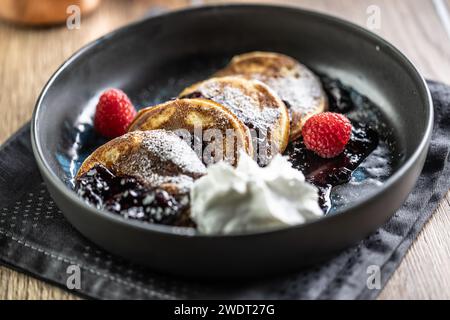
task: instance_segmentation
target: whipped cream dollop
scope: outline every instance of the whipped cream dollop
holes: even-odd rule
[[[199,232],[206,234],[221,234],[238,233],[301,224],[307,221],[321,217],[323,213],[318,203],[318,190],[305,180],[304,174],[293,168],[286,158],[277,154],[266,168],[259,167],[257,163],[245,153],[241,152],[238,164],[235,168],[224,162],[220,162],[208,167],[206,175],[195,181],[191,193],[191,217],[196,222]]]

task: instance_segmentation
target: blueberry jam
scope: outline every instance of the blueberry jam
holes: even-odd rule
[[[367,98],[361,95],[350,87],[343,85],[340,80],[335,79],[322,75],[321,78],[322,85],[327,95],[329,103],[329,111],[341,113],[346,113],[352,110],[355,106],[354,100],[359,99],[363,99],[368,100]]]
[[[188,194],[179,195],[175,196],[160,188],[150,188],[139,182],[136,178],[128,176],[117,176],[103,166],[97,165],[82,176],[77,180],[76,189],[77,193],[88,202],[100,209],[103,209],[130,219],[154,223],[155,224],[193,226],[192,222],[189,218],[189,201]]]
[[[285,153],[292,163],[294,168],[301,170],[308,181],[315,185],[319,190],[319,201],[324,213],[332,213],[347,206],[380,186],[392,173],[403,155],[395,151],[399,148],[395,143],[394,133],[377,105],[354,89],[341,83],[341,81],[324,75],[320,75],[321,82],[327,95],[330,111],[344,114],[351,120],[353,128],[350,140],[342,154],[330,159],[324,159],[306,149],[301,138],[294,142],[289,144]]]
[[[325,159],[306,149],[302,139],[289,144],[286,152],[293,167],[303,172],[305,179],[319,188],[319,201],[320,205],[325,212],[329,211],[331,207],[330,191],[332,187],[349,182],[354,171],[360,164],[378,145],[378,133],[373,129],[353,124],[353,128],[350,140],[345,149],[340,155],[330,159]]]

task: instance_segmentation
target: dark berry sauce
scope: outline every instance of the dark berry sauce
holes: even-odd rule
[[[319,188],[319,201],[322,208],[325,212],[329,211],[331,207],[330,193],[332,187],[349,182],[353,172],[359,165],[378,145],[378,135],[375,130],[354,124],[350,140],[345,149],[341,154],[333,158],[329,159],[322,158],[306,148],[302,139],[290,143],[285,153],[295,168],[303,172],[307,181],[313,184]]]
[[[347,113],[355,108],[354,100],[361,98],[367,99],[351,88],[343,84],[342,84],[340,80],[330,78],[326,76],[322,75],[321,78],[322,85],[327,95],[329,104],[329,111],[340,113]]]
[[[288,157],[295,168],[303,172],[307,181],[315,185],[319,190],[319,203],[324,212],[329,213],[333,206],[332,188],[347,184],[354,178],[354,174],[357,169],[363,171],[367,179],[373,178],[366,174],[365,168],[358,167],[380,146],[380,137],[375,127],[379,126],[382,121],[379,114],[371,114],[379,109],[366,97],[362,95],[350,87],[343,84],[338,80],[321,74],[321,80],[324,90],[327,95],[329,106],[329,111],[345,114],[351,119],[353,128],[350,140],[345,149],[341,154],[333,158],[329,159],[322,158],[306,148],[301,138],[298,140],[289,144],[285,153]],[[390,172],[390,166],[386,166],[385,173]],[[362,112],[366,118],[362,119],[358,114]],[[375,161],[377,166],[380,161]],[[383,143],[383,151],[386,146]],[[340,195],[341,199],[345,195]]]
[[[103,166],[97,165],[82,176],[77,180],[76,189],[77,193],[88,202],[100,209],[103,209],[130,219],[148,222],[157,224],[174,225],[193,226],[193,222],[189,218],[189,194],[184,194],[175,196],[160,188],[149,188],[133,177],[129,176],[117,176]]]

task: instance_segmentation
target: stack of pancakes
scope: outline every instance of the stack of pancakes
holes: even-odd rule
[[[327,107],[327,99],[319,80],[311,71],[294,59],[283,54],[264,52],[253,52],[235,56],[225,68],[219,71],[211,78],[193,85],[182,91],[177,99],[141,110],[129,128],[129,133],[119,137],[121,148],[114,148],[115,152],[112,159],[110,149],[117,145],[114,140],[96,150],[86,161],[79,172],[78,177],[86,172],[86,168],[101,164],[112,170],[120,162],[122,167],[128,168],[127,174],[143,177],[155,176],[151,173],[131,172],[140,168],[151,170],[159,168],[155,175],[185,175],[191,162],[196,166],[195,172],[204,172],[204,166],[223,160],[235,166],[241,150],[253,157],[262,166],[267,165],[276,153],[283,153],[288,143],[300,137],[302,127],[307,118],[314,114],[324,111]],[[149,152],[139,152],[141,148],[148,146],[147,139],[153,139],[152,135],[137,135],[133,132],[150,131],[159,130],[158,138],[163,142],[158,145],[158,152],[152,154],[152,161],[171,166],[171,170],[162,170],[160,166],[134,166],[133,169],[123,165],[124,159],[132,158],[130,152],[136,155],[134,161],[146,163],[148,159],[136,159],[140,154],[143,158]],[[166,158],[172,154],[181,155],[173,150],[184,150],[187,161],[172,160]],[[192,161],[193,149],[201,161]],[[148,179],[147,184],[154,184],[154,180]],[[163,177],[161,181],[171,180]],[[174,186],[171,182],[171,194]]]

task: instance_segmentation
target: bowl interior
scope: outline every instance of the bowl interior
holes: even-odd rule
[[[92,150],[103,142],[92,130],[92,117],[99,94],[108,87],[118,87],[127,92],[136,106],[143,107],[165,101],[176,96],[184,87],[208,77],[215,71],[224,66],[233,54],[257,50],[282,52],[289,55],[317,71],[339,79],[344,83],[353,87],[376,103],[388,126],[392,130],[396,163],[393,169],[398,170],[416,150],[425,134],[429,117],[427,94],[421,78],[407,60],[387,43],[365,31],[333,18],[327,18],[317,14],[290,8],[259,6],[228,6],[224,7],[209,7],[172,13],[138,23],[107,36],[83,49],[67,62],[52,79],[41,97],[35,116],[36,139],[44,160],[52,174],[62,180],[69,189],[79,165]]]

